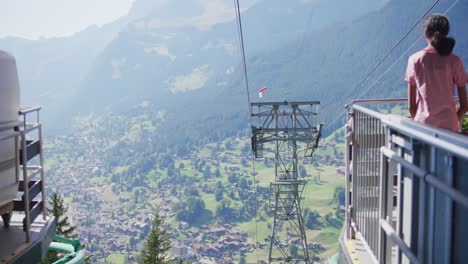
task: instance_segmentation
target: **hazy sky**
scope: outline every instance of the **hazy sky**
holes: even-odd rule
[[[134,0],[0,0],[0,36],[5,36],[10,35],[33,39],[41,37],[49,37],[69,35],[85,28],[93,24],[102,25],[110,22],[118,18],[127,14]]]

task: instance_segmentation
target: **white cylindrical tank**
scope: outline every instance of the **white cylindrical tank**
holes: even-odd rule
[[[19,83],[15,58],[10,54],[0,50],[0,125],[18,120],[19,102],[20,95],[19,88]],[[8,167],[0,167],[0,206],[12,201],[16,197],[18,185],[17,185],[15,171],[15,163],[10,161],[14,160],[15,156],[15,151],[14,138],[0,141],[0,164],[10,163]],[[3,134],[8,131],[2,130],[0,134]]]

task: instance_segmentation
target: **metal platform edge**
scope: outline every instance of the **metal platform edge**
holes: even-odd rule
[[[342,230],[341,230],[338,243],[339,249],[339,262],[337,263],[344,264],[352,264],[357,262],[355,261],[353,261],[352,257],[346,244],[345,231],[346,226],[343,226]]]
[[[23,248],[20,248],[16,255],[11,257],[7,262],[0,262],[1,263],[18,264],[22,264],[39,263],[45,255],[52,240],[55,235],[56,230],[56,226],[54,218],[48,218],[47,224],[43,227],[38,239],[24,244]]]

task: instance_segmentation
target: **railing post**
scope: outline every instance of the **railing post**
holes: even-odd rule
[[[397,166],[397,177],[396,181],[397,191],[397,210],[398,210],[396,226],[396,230],[398,237],[403,238],[403,228],[404,220],[407,216],[405,210],[406,204],[404,200],[406,188],[406,183],[405,185],[406,180],[404,176],[404,170],[402,165],[398,163]],[[397,246],[397,262],[398,264],[402,263],[403,258],[401,249]],[[400,146],[394,146],[397,150],[398,156],[405,158],[405,150]]]
[[[351,210],[351,206],[350,202],[352,193],[350,189],[351,174],[350,167],[352,161],[351,160],[352,157],[351,154],[352,149],[351,142],[353,135],[352,127],[350,125],[350,121],[352,117],[350,113],[348,113],[348,121],[345,127],[345,184],[345,220],[346,238],[350,239],[350,233],[351,215],[350,217]],[[347,111],[349,111],[348,106],[346,106]]]
[[[389,168],[392,166],[389,166],[389,160],[383,153],[381,147],[380,154],[380,192],[379,215],[379,222],[384,221],[390,224],[392,220],[393,202],[393,194],[392,190],[393,186],[393,177],[389,177]],[[392,253],[392,247],[391,240],[387,236],[381,225],[379,224],[379,230],[378,234],[379,238],[378,249],[378,257],[379,263],[385,264],[387,263],[391,263]],[[385,142],[384,146],[391,147],[390,142],[390,129],[385,128]]]
[[[27,169],[27,151],[26,136],[26,132],[22,130],[21,143],[22,153],[22,157],[23,165],[22,163],[23,185],[23,192],[25,216],[25,221],[24,225],[26,236],[26,242],[30,242],[30,218],[29,197],[29,179]]]
[[[19,142],[21,135],[16,134],[14,138],[15,142],[15,171],[16,183],[17,185],[20,181],[20,142]]]
[[[387,206],[387,193],[386,195],[387,187],[387,178],[385,177],[387,170],[387,159],[381,151],[380,156],[380,183],[379,198],[380,196],[379,203],[379,216],[380,220],[386,220],[386,216],[387,214],[386,210]],[[379,230],[378,234],[379,238],[378,247],[378,252],[377,257],[380,263],[385,264],[385,252],[387,239],[386,241],[386,235],[383,229],[379,225]]]
[[[353,106],[351,106],[351,113],[350,111],[351,119],[351,128],[352,132],[351,136],[352,140],[351,155],[351,161],[350,165],[352,190],[352,198],[350,202],[350,225],[352,224],[353,220],[356,224],[356,219],[357,211],[356,213],[357,197],[358,193],[357,188],[357,181],[356,177],[357,173],[357,167],[356,162],[357,158],[356,151],[356,142],[357,142],[356,138],[357,130],[356,131],[358,119],[357,120]],[[352,239],[356,239],[355,229],[350,226]]]
[[[40,169],[41,185],[41,196],[43,208],[42,209],[43,220],[46,220],[46,206],[45,185],[44,165],[43,152],[43,145],[42,130],[42,126],[39,122],[39,111],[37,114],[38,129],[39,149],[40,147],[39,154]]]
[[[453,212],[453,201],[449,196],[445,195],[445,218],[444,239],[446,245],[444,252],[445,256],[444,257],[444,263],[451,263],[451,254],[450,250],[452,247],[452,232],[453,224],[452,226]],[[453,188],[454,187],[453,170],[454,172],[453,163],[453,155],[447,153],[444,155],[445,173],[446,179],[444,179],[447,185]]]
[[[432,186],[430,186],[428,195],[429,207],[428,205],[429,212],[428,221],[429,221],[427,230],[425,230],[428,234],[428,242],[426,246],[427,250],[426,255],[427,253],[427,263],[430,264],[434,263],[433,249],[434,243],[434,238],[435,224],[434,226],[435,218],[435,195],[436,189]],[[435,174],[436,164],[436,148],[431,145],[429,155],[429,174]],[[425,179],[422,180],[425,181]]]
[[[426,219],[425,215],[426,209],[426,184],[423,178],[418,178],[417,180],[419,187],[419,192],[415,200],[417,203],[418,209],[417,224],[417,239],[415,234],[413,241],[417,242],[417,255],[421,263],[425,263],[425,254],[424,249],[426,234]],[[413,161],[417,167],[423,168],[426,164],[427,154],[424,147],[418,143],[413,145]],[[416,230],[413,230],[413,235]]]

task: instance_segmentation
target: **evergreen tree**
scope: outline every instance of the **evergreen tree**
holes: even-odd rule
[[[247,262],[246,261],[245,254],[241,253],[239,261],[239,264],[246,264]]]
[[[237,183],[238,180],[236,175],[232,174],[231,173],[228,177],[228,181],[232,184]]]
[[[140,264],[159,264],[172,263],[173,259],[168,255],[168,252],[171,247],[171,242],[169,236],[167,232],[163,227],[164,222],[162,218],[157,214],[156,214],[153,221],[153,225],[142,250],[141,255],[139,261]]]
[[[243,177],[244,178],[240,178],[239,182],[238,180],[238,185],[240,189],[244,189],[244,190],[249,188],[247,180]]]
[[[64,204],[64,201],[62,197],[54,192],[49,200],[49,205],[51,206],[47,209],[47,213],[55,218],[56,228],[56,234],[64,237],[71,238],[76,238],[78,234],[75,234],[76,226],[72,226],[70,225],[68,216],[66,216],[68,209]],[[57,251],[48,251],[41,263],[42,264],[48,264],[52,263],[56,261],[60,258]]]
[[[56,193],[53,193],[49,201],[50,206],[47,210],[48,214],[54,217],[57,229],[56,230],[56,234],[67,238],[76,238],[78,234],[75,234],[76,226],[72,226],[69,222],[69,219],[67,215],[68,208],[64,205],[64,201],[62,197]]]
[[[305,226],[310,229],[315,229],[319,228],[321,223],[319,222],[320,214],[316,211],[311,211],[313,212],[309,212],[309,213],[306,217]]]
[[[298,257],[298,253],[299,251],[297,245],[292,244],[290,247],[290,253],[293,258],[297,258]]]
[[[184,221],[190,224],[193,224],[200,216],[204,211],[205,209],[205,204],[203,200],[199,198],[195,197],[188,197],[188,198],[180,202],[176,205],[176,212],[177,210],[176,216],[178,220]]]
[[[305,178],[307,176],[307,172],[306,168],[302,165],[300,165],[299,168],[299,173],[300,177]]]
[[[136,240],[135,240],[134,236],[131,236],[129,240],[129,246],[130,250],[136,249],[135,248],[136,244]]]
[[[334,191],[333,198],[333,202],[337,204],[339,206],[344,206],[345,202],[345,188],[342,186],[337,186]]]
[[[215,175],[217,178],[221,177],[221,173],[218,167],[215,171]]]
[[[333,214],[330,212],[325,215],[325,220],[327,223],[331,223],[333,220]]]
[[[215,200],[218,201],[222,200],[223,198],[223,191],[220,189],[219,189],[215,191]]]

